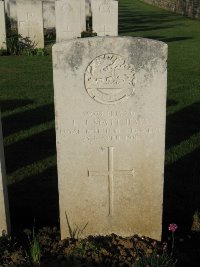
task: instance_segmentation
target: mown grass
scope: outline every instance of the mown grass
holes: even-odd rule
[[[17,229],[21,227],[30,226],[35,218],[37,223],[41,224],[57,224],[58,220],[58,198],[57,189],[56,156],[54,121],[53,91],[52,62],[51,56],[39,57],[10,57],[0,57],[0,102],[2,113],[2,120],[4,139],[7,176],[9,188],[9,195],[12,225]]]
[[[200,135],[199,131],[200,123],[200,22],[171,13],[143,3],[138,0],[119,0],[119,31],[120,35],[138,36],[150,38],[167,42],[169,46],[168,71],[167,129],[166,134],[166,156],[163,230],[169,222],[176,222],[179,226],[179,231],[186,231],[190,228],[194,211],[200,207],[200,182],[199,177],[200,169],[199,165],[200,153]],[[6,164],[12,223],[16,228],[32,225],[34,216],[39,225],[55,225],[58,221],[58,202],[56,160],[53,97],[52,62],[51,55],[43,57],[0,57],[0,102],[2,113]]]

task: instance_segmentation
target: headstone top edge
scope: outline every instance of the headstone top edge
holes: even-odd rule
[[[147,38],[136,37],[126,36],[108,36],[100,37],[99,36],[95,37],[81,38],[73,39],[57,43],[53,45],[52,50],[53,52],[62,47],[71,47],[71,45],[77,43],[81,43],[96,42],[105,40],[112,40],[117,42],[119,40],[126,40],[133,43],[144,44],[158,45],[163,51],[167,53],[168,49],[168,45],[164,42],[151,39]]]
[[[31,3],[38,2],[42,2],[45,0],[16,0],[16,2],[22,2],[26,3],[31,2]],[[51,0],[46,0],[49,1]],[[0,0],[0,1],[1,1],[2,0]]]
[[[71,0],[55,0],[55,3],[68,2]],[[77,1],[82,2],[85,0],[74,0],[72,1],[76,1],[79,2]],[[41,0],[43,1],[45,2],[46,1],[50,1],[52,0]],[[38,0],[38,1],[42,1],[40,0]]]
[[[33,3],[31,4],[37,3],[41,3],[41,4],[46,1],[40,0],[25,0],[27,1],[21,0],[16,0],[17,5],[18,3],[21,4],[26,4]]]

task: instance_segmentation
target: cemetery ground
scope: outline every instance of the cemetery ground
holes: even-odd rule
[[[168,69],[168,88],[167,111],[166,140],[165,181],[164,187],[163,240],[169,242],[169,249],[171,244],[168,228],[169,223],[176,223],[178,228],[175,234],[175,242],[174,257],[178,259],[176,266],[197,266],[200,253],[200,220],[198,216],[198,210],[200,206],[200,182],[199,178],[200,168],[200,134],[199,130],[200,120],[200,21],[189,19],[151,6],[136,0],[120,0],[119,5],[119,35],[144,37],[164,41],[169,45]],[[57,185],[56,153],[55,136],[52,67],[52,59],[50,55],[37,57],[19,56],[0,56],[0,103],[2,114],[5,154],[12,229],[14,235],[19,236],[18,240],[22,240],[22,231],[26,228],[32,229],[34,223],[36,229],[46,226],[52,227],[59,226],[58,194]],[[111,266],[114,258],[120,262],[128,265],[133,257],[128,251],[131,243],[138,242],[142,246],[152,249],[151,240],[136,238],[125,240],[119,238],[114,235],[108,238],[93,238],[91,242],[79,243],[78,249],[74,250],[74,244],[72,240],[68,240],[61,243],[57,240],[59,235],[58,231],[46,229],[40,231],[46,237],[41,241],[48,255],[67,253],[76,257],[82,256],[87,266],[95,262],[86,262],[86,258],[92,261],[100,243],[104,249],[102,257],[105,261],[103,265]],[[24,252],[19,252],[15,260],[23,262],[22,258]],[[64,246],[69,248],[67,252],[63,250]],[[63,258],[59,255],[61,261],[58,266],[62,264]],[[193,219],[195,213],[197,219]]]

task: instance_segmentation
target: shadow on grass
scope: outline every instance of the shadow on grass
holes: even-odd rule
[[[200,168],[199,162],[200,158],[200,150],[196,150],[189,154],[188,154],[172,164],[165,166],[165,175],[164,198],[164,216],[163,220],[165,229],[167,229],[167,224],[171,223],[175,223],[179,224],[179,229],[187,231],[191,228],[193,214],[196,209],[200,208],[200,182],[199,178]],[[178,145],[183,141],[189,140],[191,136],[199,132],[200,118],[200,102],[197,102],[171,115],[167,116],[166,135],[166,149]]]
[[[200,150],[197,149],[169,165],[165,166],[164,200],[163,219],[163,234],[166,239],[167,233],[167,226],[171,223],[177,223],[179,227],[179,234],[189,233],[192,225],[194,212],[198,209],[200,209],[200,179],[199,181],[200,166],[199,162],[200,158]],[[189,140],[192,135],[199,133],[200,117],[200,102],[197,102],[167,117],[166,138],[166,149],[178,145],[183,141]]]
[[[191,237],[191,228],[193,220],[193,216],[195,211],[200,208],[200,179],[199,181],[200,166],[199,162],[200,158],[200,150],[196,148],[193,152],[189,153],[178,160],[165,166],[164,193],[163,218],[163,240],[166,240],[169,235],[168,226],[171,223],[176,223],[178,226],[178,230],[176,234],[182,238],[184,237],[184,242],[176,244],[179,251],[177,267],[196,266],[196,263],[199,257],[199,250],[197,249],[199,245],[199,236],[188,239],[188,233]],[[200,118],[200,103],[197,102],[171,115],[167,116],[166,139],[166,149],[178,145],[183,141],[187,141],[190,142],[190,137],[199,132]]]
[[[22,99],[11,99],[9,100],[0,100],[0,108],[2,113],[6,111],[12,111],[18,108],[26,106],[30,104],[33,104],[33,101],[32,100]]]
[[[157,40],[168,43],[173,42],[180,41],[189,40],[193,38],[191,37],[171,37],[167,38],[163,36],[157,36],[151,35],[153,36],[149,35],[151,36],[145,36],[145,38],[149,38],[152,39]]]
[[[167,107],[169,107],[174,106],[178,104],[178,102],[172,99],[167,99]]]
[[[58,208],[58,190],[57,171],[56,167],[49,166],[44,166],[46,170],[37,174],[37,169],[40,166],[36,166],[35,175],[31,175],[26,167],[30,165],[38,162],[44,165],[49,163],[42,162],[56,154],[55,129],[53,128],[38,133],[32,132],[28,137],[4,147],[5,153],[6,170],[12,180],[12,173],[21,169],[24,168],[23,174],[23,180],[21,180],[21,172],[16,174],[15,182],[8,187],[11,218],[12,231],[17,232],[25,228],[32,228],[35,217],[36,223],[36,227],[51,226],[57,226],[59,217]],[[27,130],[32,127],[40,125],[54,120],[54,107],[52,103],[47,105],[38,107],[34,109],[28,110],[7,116],[3,120],[3,128],[4,136],[8,136],[23,130]],[[9,109],[12,110],[31,103],[31,101],[22,101],[14,100],[12,101],[3,101],[3,110],[5,111]]]
[[[149,32],[157,30],[161,30],[174,28],[181,25],[183,17],[169,13],[160,12],[144,11],[144,9],[139,9],[135,7],[131,6],[131,9],[126,7],[126,3],[120,2],[119,19],[119,34],[125,35],[127,33],[131,33],[131,35],[137,35],[133,33],[142,32]],[[169,42],[182,41],[193,38],[189,36],[177,36],[173,37],[161,36],[152,36],[148,34],[142,37],[154,39],[169,43]]]
[[[51,121],[55,119],[54,110],[54,105],[52,104],[48,104],[46,105],[37,107],[34,109],[32,109],[19,113],[8,116],[2,119],[3,134],[4,138],[19,131],[27,129],[37,125]]]
[[[197,102],[171,115],[167,116],[166,127],[166,149],[170,148],[172,146],[177,145],[181,142],[188,139],[194,134],[199,132],[200,128],[200,102]]]
[[[55,132],[55,128],[30,136],[30,137],[5,147],[4,150],[5,150],[6,166],[7,173],[11,173],[21,168],[31,164],[38,161],[42,161],[43,159],[47,158],[56,154]]]
[[[178,242],[178,237],[175,242],[175,249],[181,252],[178,256],[178,263],[177,267],[182,267],[195,266],[199,259],[199,247],[200,235],[196,234],[193,234],[191,239],[191,229],[193,217],[195,211],[200,208],[200,182],[199,178],[200,170],[200,166],[199,162],[200,156],[200,150],[196,148],[196,150],[174,163],[166,166],[165,171],[164,197],[163,216],[163,239],[167,241],[167,236],[169,236],[169,232],[167,231],[169,223],[176,223],[178,226],[178,230],[175,236],[179,237],[184,238],[182,243]]]
[[[51,168],[38,175],[33,176],[16,183],[9,186],[8,189],[10,208],[12,231],[15,233],[26,228],[32,229],[35,217],[35,227],[52,226],[58,226],[59,222],[58,192],[57,175],[57,171],[56,166]]]
[[[134,32],[141,32],[146,31],[159,30],[177,27],[179,21],[180,23],[183,17],[175,16],[173,14],[167,13],[166,14],[162,13],[150,12],[145,14],[142,10],[137,9],[133,8],[130,10],[126,9],[121,3],[121,10],[119,13],[119,33]]]
[[[172,164],[166,166],[165,171],[164,199],[164,215],[163,219],[165,227],[166,228],[169,223],[177,223],[179,226],[179,231],[184,231],[188,232],[191,228],[192,222],[192,218],[194,214],[195,210],[200,208],[200,179],[199,181],[200,166],[199,162],[200,156],[200,150],[196,148],[196,150],[177,161]]]

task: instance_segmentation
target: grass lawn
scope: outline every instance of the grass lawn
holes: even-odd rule
[[[186,233],[190,228],[194,211],[200,207],[200,182],[199,178],[200,170],[200,85],[200,22],[171,13],[143,3],[138,0],[119,0],[119,34],[124,35],[150,38],[167,42],[169,46],[168,71],[167,127],[166,138],[166,156],[164,202],[163,231],[165,236],[168,223],[174,222],[179,225],[179,232]],[[53,95],[52,66],[51,55],[43,57],[27,57],[23,56],[17,57],[0,57],[0,101],[4,138],[6,164],[12,225],[16,229],[32,226],[34,217],[38,226],[58,224],[58,201],[54,118]]]

